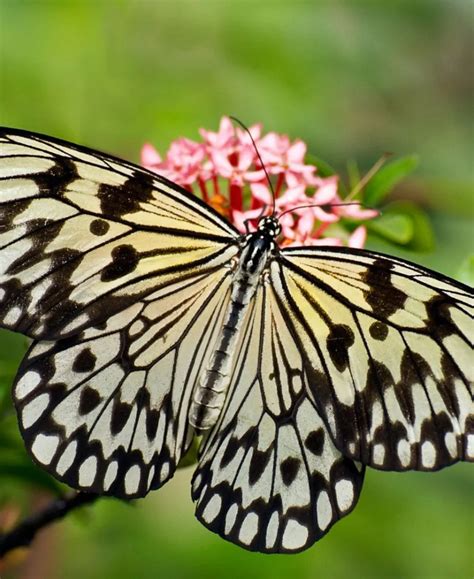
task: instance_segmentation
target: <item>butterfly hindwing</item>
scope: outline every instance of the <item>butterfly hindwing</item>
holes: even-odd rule
[[[24,439],[35,460],[55,476],[75,488],[127,498],[145,495],[150,489],[159,487],[173,475],[177,464],[189,446],[193,433],[187,419],[192,392],[200,374],[206,366],[229,299],[230,278],[226,270],[193,279],[158,291],[109,319],[99,328],[92,328],[56,342],[35,342],[20,369],[14,389],[14,396]]]
[[[474,459],[473,402],[473,375],[472,354],[474,299],[469,288],[433,272],[394,258],[348,249],[297,248],[284,250],[282,260],[273,262],[271,278],[281,298],[288,300],[292,312],[294,333],[304,353],[311,393],[329,428],[336,445],[344,455],[376,468],[392,470],[436,470],[457,461]]]
[[[218,422],[203,444],[200,461],[193,480],[193,499],[197,502],[196,513],[199,520],[207,527],[227,539],[248,549],[264,552],[295,552],[305,549],[326,533],[337,520],[351,511],[357,501],[363,481],[363,467],[342,456],[333,443],[326,426],[313,402],[306,394],[308,385],[301,356],[288,329],[285,306],[279,302],[269,286],[265,285],[259,289],[240,342],[227,400]]]

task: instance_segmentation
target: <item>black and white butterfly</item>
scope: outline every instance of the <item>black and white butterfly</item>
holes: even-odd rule
[[[140,167],[82,147],[24,131],[3,129],[0,133],[0,326],[23,333],[34,340],[15,381],[14,398],[25,443],[37,463],[74,488],[126,498],[142,497],[171,478],[197,432],[204,436],[191,490],[198,519],[208,528],[244,548],[265,552],[297,552],[309,547],[355,506],[361,490],[365,465],[384,470],[434,470],[474,457],[472,348],[474,299],[471,288],[419,266],[369,251],[325,247],[277,248],[279,224],[275,216],[261,218],[257,233],[242,235],[220,215],[184,189]]]

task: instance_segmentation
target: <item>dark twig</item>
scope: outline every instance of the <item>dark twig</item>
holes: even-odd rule
[[[101,495],[80,492],[78,493],[54,500],[41,511],[26,518],[13,529],[5,534],[0,534],[0,558],[14,549],[27,546],[31,543],[37,533],[46,526],[62,518],[72,511],[84,505],[90,504],[96,501]]]

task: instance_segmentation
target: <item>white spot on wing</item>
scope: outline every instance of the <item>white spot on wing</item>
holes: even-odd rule
[[[21,307],[15,306],[14,307],[10,309],[4,317],[3,322],[6,326],[12,326],[16,324],[20,318],[22,313]]]
[[[20,400],[24,398],[34,390],[41,382],[41,377],[39,373],[35,371],[30,370],[21,377],[16,384],[15,389],[15,394],[16,398]]]
[[[54,435],[45,435],[40,433],[36,437],[32,445],[31,449],[33,454],[37,460],[41,463],[45,465],[49,465],[54,457],[60,441],[59,437]]]
[[[327,491],[321,491],[317,500],[317,521],[320,528],[323,531],[328,527],[332,519],[332,509]]]
[[[235,523],[239,508],[238,507],[237,503],[233,503],[227,512],[225,522],[225,534],[229,534],[233,527]]]
[[[37,421],[41,416],[43,414],[49,403],[50,398],[49,394],[44,393],[34,399],[25,406],[22,411],[22,424],[25,429],[30,427],[37,422]]]
[[[373,448],[373,458],[374,464],[382,465],[384,461],[385,455],[385,448],[383,444],[375,444]]]
[[[446,447],[451,457],[455,458],[457,455],[457,442],[455,434],[452,432],[447,432],[444,439]]]
[[[337,504],[341,512],[347,511],[353,503],[354,499],[354,488],[353,484],[350,480],[346,479],[340,479],[335,485],[335,489]]]
[[[153,464],[150,468],[148,475],[147,486],[148,489],[150,489],[153,479],[155,471],[155,467]]]
[[[197,490],[199,488],[202,478],[202,477],[201,473],[198,473],[195,478],[192,485],[193,491]]]
[[[212,523],[218,515],[221,509],[222,505],[222,500],[219,494],[214,494],[211,498],[204,509],[202,516],[205,521],[209,523]]]
[[[79,470],[79,485],[82,487],[90,487],[93,483],[95,479],[97,472],[97,458],[94,456],[90,456],[84,461]]]
[[[111,486],[115,480],[117,476],[118,472],[118,465],[117,461],[112,461],[108,466],[105,476],[104,481],[104,490],[107,491]]]
[[[467,437],[466,454],[468,459],[469,458],[474,458],[474,435],[470,434]]]
[[[61,477],[69,469],[73,463],[77,453],[77,441],[73,440],[75,441],[70,442],[61,456],[57,465],[56,470]]]
[[[284,548],[291,550],[297,549],[303,547],[306,543],[308,539],[308,529],[295,520],[293,519],[289,519],[285,528],[282,540],[282,544]]]
[[[125,490],[128,495],[132,495],[136,493],[140,482],[141,474],[141,470],[139,466],[135,464],[135,465],[131,466],[127,472],[125,476]]]
[[[403,467],[407,467],[411,461],[411,447],[408,441],[403,439],[398,442],[397,451],[400,462]]]
[[[258,522],[259,520],[257,514],[253,512],[249,512],[246,516],[241,526],[239,533],[239,538],[241,542],[249,546],[256,535],[258,531]]]
[[[168,462],[164,462],[161,468],[160,475],[160,482],[162,482],[166,480],[169,474],[170,468],[170,466]]]
[[[433,444],[429,441],[425,441],[422,445],[421,449],[422,459],[422,463],[424,467],[431,468],[435,465],[436,461],[436,449]]]
[[[269,549],[273,547],[275,543],[277,536],[279,525],[279,515],[277,511],[274,511],[272,514],[267,527],[266,534],[266,547]]]

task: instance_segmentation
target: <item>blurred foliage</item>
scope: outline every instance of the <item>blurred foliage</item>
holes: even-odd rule
[[[0,0],[0,123],[35,130],[137,160],[142,143],[150,140],[162,151],[179,135],[195,137],[198,127],[216,128],[222,114],[234,114],[248,124],[263,121],[264,128],[304,139],[321,175],[348,172],[349,190],[385,150],[396,153],[364,190],[366,205],[382,204],[382,216],[370,224],[369,248],[402,256],[472,283],[474,265],[472,135],[472,101],[473,3],[462,0],[394,0],[390,3],[359,0],[277,0],[261,3],[178,0],[174,2],[61,0],[53,1]],[[310,550],[295,556],[270,556],[248,553],[211,534],[195,521],[188,488],[192,469],[181,469],[170,484],[130,508],[119,501],[104,500],[88,510],[90,517],[71,517],[45,534],[51,542],[34,547],[23,566],[1,577],[31,576],[52,578],[155,577],[246,577],[353,578],[462,579],[473,576],[472,468],[463,463],[436,474],[368,472],[362,497],[356,510]],[[22,336],[0,331],[0,513],[13,503],[28,513],[38,494],[62,492],[60,486],[31,463],[22,445],[10,394],[12,380],[28,344]],[[414,174],[417,158],[398,156],[415,150],[420,160]]]

